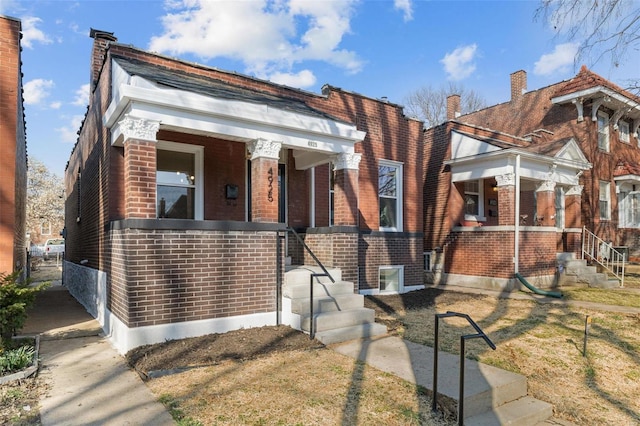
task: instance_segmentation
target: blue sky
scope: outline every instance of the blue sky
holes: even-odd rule
[[[534,17],[539,1],[526,1],[304,0],[268,0],[216,1],[212,0],[40,1],[0,0],[0,14],[21,19],[23,27],[23,64],[28,154],[44,163],[54,173],[62,177],[87,106],[91,44],[90,28],[113,32],[120,42],[174,57],[277,82],[317,93],[325,83],[376,98],[386,97],[392,102],[401,104],[410,93],[424,86],[439,88],[451,80],[477,92],[490,104],[507,101],[510,95],[509,75],[516,70],[527,70],[529,91],[575,76],[581,64],[573,65],[577,46],[552,31],[550,24]],[[629,79],[639,79],[639,59],[630,59],[614,69],[607,60],[587,64],[592,70],[624,87]]]

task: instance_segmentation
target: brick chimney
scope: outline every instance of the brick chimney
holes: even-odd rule
[[[90,37],[94,39],[91,56],[90,77],[90,85],[91,83],[90,91],[93,93],[102,69],[106,56],[107,49],[110,42],[116,42],[117,39],[112,32],[107,32],[90,28]]]
[[[525,71],[520,70],[511,74],[511,102],[515,102],[519,100],[527,89],[527,75]]]
[[[446,114],[447,114],[446,119],[449,120],[455,119],[461,115],[461,99],[460,95],[452,94],[447,97],[447,106],[446,104],[447,109]]]

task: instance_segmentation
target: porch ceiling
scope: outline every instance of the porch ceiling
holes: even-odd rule
[[[146,63],[147,74],[140,70],[141,64],[132,65],[122,59],[115,58],[113,62],[112,81],[113,99],[103,118],[105,125],[111,129],[111,144],[122,145],[123,137],[119,122],[127,115],[159,122],[161,129],[217,137],[222,139],[246,142],[260,138],[281,142],[283,147],[293,149],[296,153],[296,163],[301,162],[299,168],[306,168],[321,162],[327,162],[332,155],[340,153],[354,153],[354,143],[364,140],[366,133],[358,130],[355,125],[334,119],[323,113],[310,108],[301,101],[277,98],[272,95],[257,93],[252,100],[250,91],[240,88],[235,97],[232,89],[218,83],[194,77],[187,84],[183,80],[189,76],[174,76],[166,70],[157,71],[162,74],[155,78],[149,74],[154,70]],[[133,70],[144,76],[132,74]]]

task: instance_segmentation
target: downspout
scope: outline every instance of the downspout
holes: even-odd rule
[[[520,159],[520,154],[516,154],[515,171],[515,209],[514,207],[515,215],[514,240],[514,273],[517,274],[519,273],[519,250],[520,228]]]

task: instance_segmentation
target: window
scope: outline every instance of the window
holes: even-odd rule
[[[640,228],[640,191],[635,191],[635,187],[634,190],[627,192],[620,191],[618,195],[619,226],[621,228]]]
[[[597,117],[598,139],[598,148],[606,152],[609,152],[609,115],[603,112],[598,112]]]
[[[423,257],[424,271],[428,272],[432,270],[432,252],[423,252]]]
[[[381,266],[379,270],[379,289],[380,293],[401,293],[403,289],[403,266]]]
[[[555,207],[556,211],[555,216],[555,224],[556,228],[560,229],[564,229],[565,225],[565,192],[564,188],[560,187],[555,187]]]
[[[618,129],[620,141],[627,143],[631,142],[630,141],[630,127],[628,122],[624,121],[619,121],[618,124]]]
[[[202,220],[203,216],[202,187],[202,147],[194,145],[189,145],[166,142],[158,142],[157,155],[157,218],[192,219]]]
[[[379,196],[379,226],[381,231],[402,231],[402,164],[385,160],[379,162],[378,190]]]
[[[46,221],[41,223],[41,229],[40,234],[43,235],[51,235],[51,223],[48,221]]]
[[[599,201],[600,219],[605,220],[610,220],[611,216],[610,211],[610,183],[605,181],[600,181],[599,190]]]
[[[482,180],[477,180],[473,181],[468,181],[464,182],[464,205],[465,219],[470,220],[485,220],[484,215],[483,188]]]

